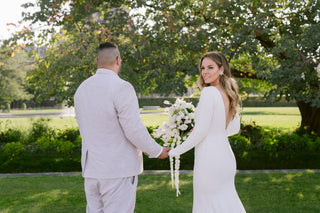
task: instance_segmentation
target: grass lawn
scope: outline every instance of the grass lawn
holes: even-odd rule
[[[243,109],[242,113],[242,120],[246,123],[252,123],[254,120],[256,124],[267,128],[276,128],[280,130],[288,131],[292,131],[298,127],[301,121],[299,110],[297,107],[248,107]],[[34,120],[38,118],[13,118],[11,119],[0,119],[0,128],[6,125],[11,128],[14,127],[24,129],[30,128],[33,119]],[[73,128],[78,126],[74,117],[49,117],[50,121],[49,125],[56,128],[60,129],[67,128]],[[147,126],[157,126],[162,125],[163,122],[168,120],[168,116],[165,114],[141,114],[142,122]]]
[[[31,128],[31,124],[40,118],[34,117],[36,118],[16,118],[4,119],[0,119],[0,128],[8,127],[9,128],[16,128],[24,130]],[[45,117],[45,119],[50,119],[49,126],[59,129],[72,128],[77,128],[78,126],[74,117]]]
[[[316,173],[309,171],[301,173],[272,173],[236,174],[236,187],[239,195],[248,213],[316,213],[320,212],[320,173]],[[12,177],[0,178],[0,213],[23,212],[29,212],[40,213],[44,212],[75,213],[85,212],[85,208],[86,202],[83,187],[83,177],[77,176],[26,177]],[[181,174],[180,181],[181,196],[175,197],[175,190],[171,188],[170,178],[170,174],[157,174],[155,175],[140,175],[137,192],[136,213],[161,213],[165,212],[176,213],[186,213],[191,212],[192,206],[192,174]]]
[[[269,128],[278,128],[279,130],[292,131],[299,127],[300,126],[301,118],[300,113],[298,107],[247,107],[246,109],[245,107],[241,113],[242,115],[242,120],[246,123],[252,123],[252,121],[255,121],[257,125],[264,126],[262,127]]]

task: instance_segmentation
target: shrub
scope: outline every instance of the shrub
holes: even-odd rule
[[[11,107],[10,103],[6,103],[5,108],[7,112],[10,112],[11,108]]]
[[[0,133],[0,143],[8,143],[10,142],[21,141],[19,142],[23,141],[23,135],[21,131],[16,129],[12,129],[11,128],[7,129],[7,130]]]
[[[74,150],[75,146],[76,147],[72,142],[68,141],[65,141],[59,140],[55,143],[57,143],[57,151],[58,153],[63,155],[67,155],[71,154]]]
[[[27,109],[27,106],[24,102],[22,105],[22,109],[25,110]]]
[[[81,137],[77,128],[73,128],[61,130],[54,130],[48,126],[48,119],[41,119],[33,123],[33,127],[28,134],[8,128],[8,124],[2,127],[3,122],[0,121],[0,141],[5,141],[5,143],[0,143],[0,171],[13,172],[30,172],[59,171],[81,171],[80,163]],[[268,129],[264,129],[258,126],[253,121],[253,124],[242,125],[242,133],[229,137],[230,144],[237,159],[238,169],[264,169],[313,168],[320,168],[320,137],[313,135],[293,133],[285,133],[278,130]],[[145,169],[169,169],[169,164],[167,160],[151,159],[144,155],[144,165]],[[181,156],[181,169],[192,169],[194,161],[194,153],[193,149]],[[146,127],[151,135],[156,127]],[[161,139],[155,138],[158,143],[162,145],[163,141]],[[30,141],[30,143],[24,145],[23,141]],[[32,139],[25,139],[26,136],[33,137]]]
[[[81,148],[82,140],[81,136],[79,135],[78,135],[74,142],[74,143],[77,147]]]
[[[308,149],[307,144],[310,144],[312,141],[312,139],[306,135],[300,136],[296,134],[292,134],[286,133],[278,137],[278,150],[281,151],[304,151]]]
[[[278,150],[278,140],[277,135],[271,135],[268,137],[263,137],[263,139],[261,145],[261,150],[266,151],[274,151]]]
[[[78,129],[70,128],[64,130],[60,132],[59,131],[57,138],[62,140],[69,141],[76,141],[78,137],[80,134]]]
[[[253,124],[241,124],[241,128],[240,135],[245,136],[251,143],[253,147],[254,148],[258,149],[263,137],[262,136],[262,129],[258,124],[257,126],[254,120],[252,123]]]
[[[49,126],[48,121],[49,123],[50,119],[47,119],[41,118],[32,123],[32,126],[29,137],[29,141],[32,142],[36,141],[39,138],[44,137],[48,137],[48,138],[56,136],[55,135],[55,130],[50,127]]]
[[[303,126],[298,128],[292,133],[297,134],[301,136],[306,135],[308,135],[314,138],[315,140],[318,137],[320,137],[319,132],[318,134],[312,131],[310,127],[311,126]]]
[[[43,136],[41,137],[36,140],[36,144],[35,145],[39,147],[34,150],[37,151],[43,151],[48,153],[52,153],[56,151],[57,146],[57,142],[56,144],[53,138],[49,138],[45,136]]]
[[[250,150],[251,144],[249,140],[245,137],[240,135],[235,135],[230,137],[229,138],[229,142],[235,155],[240,157],[244,156],[244,154],[245,152]]]
[[[310,151],[319,152],[320,152],[320,137],[318,137],[314,140],[309,140],[307,141],[307,145]]]
[[[25,150],[24,145],[20,142],[9,142],[11,143],[7,143],[2,149],[2,153],[3,151],[4,155],[10,157],[8,158],[13,158],[18,156],[22,154]]]

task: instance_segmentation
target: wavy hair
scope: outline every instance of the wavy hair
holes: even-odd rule
[[[226,93],[228,97],[230,102],[229,107],[230,113],[231,111],[232,119],[240,110],[240,96],[238,92],[238,87],[237,83],[231,74],[231,70],[228,62],[226,58],[222,53],[218,52],[209,52],[205,54],[204,54],[200,60],[199,66],[199,70],[200,74],[198,81],[198,86],[199,86],[201,90],[205,87],[210,86],[210,84],[206,84],[201,74],[201,68],[202,62],[204,58],[208,58],[215,62],[219,67],[223,67],[223,75],[219,75],[220,78],[219,81],[222,87]]]

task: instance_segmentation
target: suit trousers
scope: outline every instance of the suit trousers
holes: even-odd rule
[[[138,176],[132,176],[132,177],[109,179],[105,179],[85,178],[85,189],[87,204],[86,212],[89,213],[132,213],[134,212],[136,197],[136,191],[138,179]]]

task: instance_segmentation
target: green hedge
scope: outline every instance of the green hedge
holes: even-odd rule
[[[139,103],[139,107],[142,108],[144,107],[142,106],[153,106],[168,107],[168,105],[165,105],[164,102],[166,100],[173,104],[176,100],[176,98],[140,98],[138,99]],[[199,100],[199,98],[185,98],[183,99],[187,102],[192,102],[193,105],[196,106]]]
[[[261,97],[250,97],[242,101],[242,106],[245,107],[287,107],[291,106],[295,107],[297,106],[295,102],[293,101],[288,102],[284,99],[280,100],[279,102],[271,103],[265,102],[265,100]],[[175,103],[176,98],[139,98],[139,107],[143,109],[143,106],[154,106],[166,107],[168,106],[163,103],[166,99],[172,103]],[[195,107],[200,99],[197,97],[191,98],[187,97],[183,99],[188,102],[192,102]]]
[[[30,131],[26,132],[9,128],[0,130],[0,173],[31,172],[51,172],[80,171],[81,139],[78,129],[55,130],[48,126],[48,120],[41,119],[34,122]],[[301,130],[290,133],[285,133],[274,130],[266,130],[253,123],[251,124],[241,124],[241,129],[240,134],[229,137],[230,144],[237,160],[237,169],[320,169],[320,137],[314,134],[310,135]],[[148,170],[165,170],[169,169],[169,164],[168,159],[163,160],[157,159],[150,159],[144,155],[144,168]],[[193,168],[194,156],[194,151],[191,150],[181,156],[181,164],[180,168],[189,170]],[[154,127],[148,127],[149,132],[152,133]],[[156,138],[157,142],[161,143],[161,139]]]
[[[236,156],[237,165],[237,169],[242,170],[249,170],[272,169],[320,169],[320,153],[316,152],[293,152],[285,151],[281,152],[259,151],[253,151],[249,152],[245,152],[245,156]],[[144,155],[144,168],[147,170],[169,170],[169,160],[150,159]],[[194,161],[194,149],[193,149],[182,155],[181,154],[180,163],[181,163],[180,168],[182,170],[192,170]]]
[[[295,101],[286,101],[283,97],[279,102],[275,102],[269,103],[271,102],[266,102],[263,98],[263,97],[256,96],[254,97],[251,96],[244,100],[242,102],[243,107],[292,107],[296,107],[297,105]]]
[[[258,169],[320,169],[320,137],[314,134],[310,135],[300,131],[301,130],[291,133],[282,133],[277,130],[266,130],[257,125],[253,122],[252,124],[241,124],[241,129],[240,134],[229,137],[229,141],[237,161],[237,169],[255,170]],[[150,159],[146,157],[144,159],[145,169],[169,169],[169,162],[157,159]],[[194,148],[181,156],[181,163],[180,168],[188,170],[193,169],[194,155]],[[153,127],[149,127],[149,133],[153,131]]]

